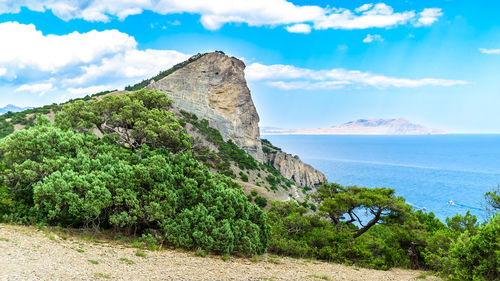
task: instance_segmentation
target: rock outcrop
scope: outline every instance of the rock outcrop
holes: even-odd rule
[[[224,140],[232,139],[234,143],[251,155],[258,161],[263,162],[263,155],[258,124],[259,118],[244,77],[245,63],[233,57],[229,57],[219,52],[203,54],[199,58],[158,81],[153,81],[146,87],[164,92],[172,99],[178,108],[195,114],[201,119],[208,119],[210,126],[219,130]]]
[[[194,114],[200,119],[208,119],[210,126],[219,130],[224,140],[231,139],[237,145],[260,162],[270,165],[279,171],[284,177],[289,179],[301,186],[313,187],[326,181],[326,177],[319,171],[304,163],[297,157],[285,153],[271,145],[272,153],[264,153],[262,146],[258,124],[259,118],[244,76],[245,66],[243,62],[233,57],[229,57],[220,52],[215,52],[194,56],[191,62],[177,69],[167,76],[156,81],[152,80],[147,89],[154,89],[164,92],[173,100],[177,108]]]
[[[314,187],[326,182],[327,182],[327,178],[322,172],[305,163],[297,156],[293,156],[282,151],[278,148],[273,146],[269,143],[264,142],[263,145],[265,151],[264,155],[265,163],[273,167],[281,173],[284,177],[289,179],[301,186]]]

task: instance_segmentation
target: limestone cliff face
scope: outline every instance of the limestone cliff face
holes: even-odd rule
[[[301,186],[313,187],[326,181],[326,177],[319,171],[304,163],[297,157],[284,153],[270,144],[265,153],[263,151],[258,124],[259,118],[244,76],[245,66],[243,62],[233,57],[229,57],[219,52],[198,55],[199,58],[157,81],[153,81],[146,87],[164,92],[172,99],[178,108],[197,115],[199,119],[208,119],[210,126],[219,130],[224,140],[232,139],[234,143],[243,149],[257,160],[272,166],[284,176]]]
[[[268,143],[262,143],[266,152],[264,154],[265,163],[273,167],[281,173],[284,177],[289,179],[301,186],[314,187],[326,182],[327,182],[327,178],[322,172],[305,163],[297,156],[293,156],[284,152]]]
[[[177,107],[195,114],[201,119],[207,119],[211,126],[219,130],[225,140],[232,139],[234,143],[243,149],[257,160],[263,162],[263,155],[258,124],[259,118],[244,77],[244,63],[236,58],[230,57],[218,52],[206,54],[162,79],[152,82],[146,87],[164,92],[173,100]]]

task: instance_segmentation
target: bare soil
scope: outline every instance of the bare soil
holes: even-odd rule
[[[230,257],[225,262],[221,257],[215,256],[198,257],[192,252],[185,252],[174,250],[151,251],[132,248],[130,244],[107,239],[93,239],[79,235],[68,235],[52,229],[43,230],[32,227],[0,224],[0,280],[423,280],[436,280],[435,276],[426,276],[425,272],[395,269],[390,271],[380,271],[302,259],[283,258],[270,255],[265,255],[249,259],[245,258]]]

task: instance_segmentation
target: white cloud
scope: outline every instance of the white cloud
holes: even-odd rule
[[[381,35],[375,34],[374,35],[368,34],[363,40],[362,42],[367,43],[371,43],[375,41],[382,42],[385,40],[380,36]]]
[[[488,54],[500,54],[500,49],[491,49],[480,48],[478,49],[481,53]]]
[[[266,83],[269,86],[285,90],[329,90],[342,89],[346,85],[352,84],[348,81],[327,81],[321,82],[299,81],[286,82],[284,81],[271,81]]]
[[[52,84],[53,83],[41,83],[37,84],[26,84],[22,85],[15,90],[16,92],[20,92],[24,91],[34,93],[38,93],[40,96],[44,94],[48,91],[53,90],[55,89]]]
[[[85,33],[74,32],[66,35],[44,35],[31,24],[27,25],[14,22],[5,22],[0,24],[0,38],[2,38],[2,44],[0,44],[0,66],[10,66],[17,69],[34,68],[44,71],[56,72],[58,70],[69,65],[81,63],[90,63],[104,56],[131,49],[135,49],[137,44],[134,38],[126,34],[115,30],[95,31],[95,30]]]
[[[0,2],[0,13],[20,12],[20,6],[37,11],[51,10],[55,15],[64,20],[77,19],[106,22],[114,18],[122,20],[131,15],[139,14],[146,10],[161,14],[186,13],[201,15],[200,21],[206,29],[215,30],[228,23],[245,23],[251,26],[270,26],[285,25],[287,30],[294,30],[299,27],[292,28],[297,24],[313,24],[314,29],[361,29],[377,27],[388,27],[410,23],[417,25],[429,25],[436,21],[438,17],[442,15],[441,8],[427,8],[416,15],[415,11],[394,12],[393,8],[383,3],[374,4],[365,4],[352,11],[348,9],[324,7],[313,5],[296,5],[286,0],[215,0],[211,1],[199,0],[180,1],[176,0],[49,0],[25,0],[23,1],[8,1]],[[302,26],[302,31],[306,28]]]
[[[82,88],[83,87],[78,88],[74,88],[70,87],[65,90],[67,91],[74,96],[82,96],[89,95],[101,92],[108,90],[113,90],[112,86],[106,85],[96,85],[98,86],[93,86]]]
[[[307,24],[296,24],[294,25],[285,27],[286,30],[291,33],[298,33],[309,34],[311,31],[311,26]]]
[[[75,32],[64,35],[43,34],[33,25],[27,25],[14,22],[0,23],[0,37],[3,41],[0,45],[0,80],[5,80],[17,87],[17,92],[28,92],[44,94],[47,92],[65,89],[73,96],[91,94],[94,90],[98,92],[104,90],[103,85],[110,85],[109,89],[120,88],[127,85],[155,75],[162,70],[166,70],[175,64],[188,59],[189,55],[175,51],[163,50],[138,50],[136,41],[133,37],[115,30],[95,31],[84,33]]]
[[[331,13],[323,15],[322,17],[314,21],[314,28],[317,29],[358,29],[390,27],[393,26],[406,24],[415,18],[415,11],[408,11],[397,13],[394,12],[393,8],[383,3],[379,3],[362,12],[361,14],[353,12],[347,9],[338,9]]]
[[[373,6],[373,4],[365,4],[355,9],[355,13],[356,11],[357,13],[365,11],[371,9]]]
[[[170,21],[164,22],[164,24],[158,22],[150,23],[150,28],[153,29],[157,27],[161,28],[162,29],[167,29],[167,26],[180,26],[181,24],[182,23],[178,20],[173,20],[175,21]]]
[[[140,50],[132,50],[117,54],[110,58],[104,58],[97,64],[86,65],[81,67],[83,74],[77,77],[65,80],[64,84],[86,84],[94,82],[105,77],[109,80],[116,79],[144,78],[153,76],[162,70],[166,70],[172,66],[189,58],[190,56],[176,51],[164,50],[156,50],[148,49],[144,51]]]
[[[173,20],[175,21],[171,21],[167,22],[168,25],[177,26],[181,25],[181,22],[178,20]]]
[[[418,18],[417,22],[414,26],[427,26],[431,25],[438,20],[439,17],[443,15],[442,10],[441,8],[425,8],[423,11],[418,14]]]
[[[374,74],[368,72],[354,71],[338,68],[327,70],[316,70],[301,68],[289,65],[265,65],[258,63],[253,63],[247,67],[245,74],[249,81],[263,81],[270,86],[288,90],[293,89],[313,90],[314,89],[338,89],[348,85],[381,88],[393,87],[400,88],[406,87],[411,88],[425,86],[444,86],[463,85],[469,83],[462,80],[452,80],[428,78],[418,79],[413,79],[390,77],[382,75]]]

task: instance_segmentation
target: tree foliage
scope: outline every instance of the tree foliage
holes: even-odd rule
[[[394,189],[382,188],[368,188],[353,186],[344,187],[335,183],[322,185],[313,196],[319,203],[319,209],[322,214],[329,218],[339,232],[343,227],[354,231],[354,238],[358,237],[364,233],[371,227],[381,221],[385,221],[394,220],[402,216],[409,208],[402,197],[396,197]],[[363,212],[370,214],[369,218],[365,220],[359,214]],[[362,227],[356,228],[353,223],[356,223]]]
[[[153,91],[141,91],[115,96],[98,96],[74,101],[63,106],[61,114],[56,115],[56,124],[51,124],[47,118],[35,114],[56,111],[56,106],[30,110],[34,115],[27,119],[26,113],[7,114],[15,123],[7,122],[5,117],[0,118],[0,134],[9,134],[0,141],[0,220],[21,223],[37,223],[77,227],[112,228],[145,235],[144,241],[161,241],[169,245],[206,252],[247,255],[260,254],[267,250],[274,253],[299,257],[309,257],[382,269],[394,267],[431,269],[451,280],[498,280],[500,264],[500,216],[494,214],[487,223],[479,224],[477,218],[469,213],[448,218],[445,225],[432,214],[414,210],[391,189],[325,184],[312,196],[318,204],[318,212],[311,213],[307,202],[269,202],[254,191],[247,198],[238,183],[223,175],[210,173],[207,167],[198,161],[182,123],[189,122],[219,148],[218,165],[226,169],[232,160],[242,169],[258,169],[265,168],[230,141],[224,141],[217,130],[210,128],[206,120],[197,120],[196,116],[184,112],[181,123],[168,111],[171,102],[164,94]],[[496,213],[499,209],[499,190],[486,193],[486,200]],[[275,170],[269,169],[268,182],[274,186],[283,183],[282,176]],[[27,128],[10,134],[10,126],[22,121]],[[239,175],[243,180],[249,176],[242,171]],[[267,214],[260,209],[271,205]],[[270,143],[262,140],[271,149]]]
[[[190,149],[190,138],[179,123],[174,117],[173,113],[168,111],[172,101],[167,98],[165,94],[157,91],[140,90],[135,92],[118,95],[110,95],[88,101],[79,100],[64,106],[62,115],[58,117],[58,123],[64,126],[68,126],[81,131],[89,131],[98,130],[101,135],[115,135],[119,143],[134,150],[146,145],[153,147],[166,147],[175,151],[184,151]]]
[[[486,201],[493,213],[497,213],[500,212],[500,186],[498,186],[497,189],[486,193],[485,196]]]
[[[309,215],[306,208],[293,202],[281,202],[273,201],[268,212],[268,216],[272,226],[272,238],[270,241],[269,251],[279,254],[300,257],[312,257],[340,263],[355,264],[366,266],[371,266],[372,255],[365,245],[354,239],[351,232],[343,230],[337,231],[336,227],[318,215]]]
[[[225,176],[211,173],[206,167],[195,159],[190,151],[179,151],[179,142],[163,141],[151,148],[144,143],[133,150],[116,143],[118,136],[112,132],[101,137],[86,132],[89,124],[106,126],[125,116],[132,116],[133,124],[138,125],[133,113],[124,113],[125,108],[139,108],[138,113],[149,106],[147,100],[134,100],[134,95],[124,97],[126,103],[121,105],[111,117],[92,112],[93,108],[123,102],[123,99],[109,99],[104,102],[70,106],[56,125],[50,125],[47,118],[39,118],[35,126],[15,132],[0,141],[0,220],[28,223],[45,223],[55,225],[79,227],[84,226],[125,229],[133,233],[146,233],[152,229],[161,232],[164,242],[174,246],[226,254],[231,253],[250,255],[264,252],[268,245],[269,228],[265,214],[260,208],[249,202],[238,184]],[[69,121],[77,128],[85,128],[80,134],[68,125]],[[160,109],[153,108],[148,110],[162,114]],[[142,129],[132,126],[131,132]]]
[[[443,270],[449,274],[448,276],[450,280],[500,280],[500,216],[496,215],[487,223],[478,228],[475,234],[467,230],[457,238],[452,244],[449,253],[449,266]]]

